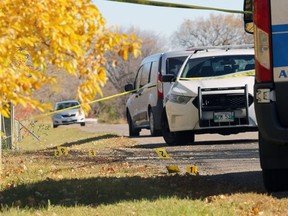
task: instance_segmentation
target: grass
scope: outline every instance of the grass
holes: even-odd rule
[[[288,215],[288,202],[287,198],[280,199],[240,185],[235,185],[224,182],[215,181],[213,176],[178,175],[165,173],[160,168],[150,164],[133,164],[111,157],[110,153],[115,149],[134,146],[135,142],[125,137],[120,137],[114,134],[104,133],[87,133],[79,130],[80,126],[52,128],[46,123],[39,123],[34,126],[34,132],[40,136],[40,142],[30,136],[25,137],[19,145],[19,151],[3,151],[3,160],[4,168],[1,176],[0,191],[1,215],[78,215],[168,215],[274,215]],[[55,151],[58,151],[57,147],[65,147],[70,152],[65,156],[55,156]],[[89,151],[95,151],[97,156],[89,156]]]

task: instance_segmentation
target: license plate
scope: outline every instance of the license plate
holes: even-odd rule
[[[214,122],[233,122],[234,120],[234,112],[215,112],[214,115]]]
[[[68,122],[70,122],[74,120],[70,117],[67,117],[65,120]]]

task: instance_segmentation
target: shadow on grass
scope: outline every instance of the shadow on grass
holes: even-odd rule
[[[56,181],[54,180],[46,180],[41,182],[30,184],[20,185],[14,188],[7,189],[1,192],[0,197],[0,202],[3,207],[8,207],[17,206],[20,208],[42,208],[47,206],[49,202],[53,205],[69,206],[82,205],[96,206],[102,204],[112,204],[124,201],[145,199],[151,201],[161,198],[173,197],[195,199],[204,199],[205,197],[223,194],[228,194],[252,192],[257,193],[265,193],[262,182],[261,172],[244,172],[242,173],[233,173],[209,176],[176,175],[172,175],[144,178],[139,176],[118,178],[114,177],[99,177],[84,179],[69,179]]]

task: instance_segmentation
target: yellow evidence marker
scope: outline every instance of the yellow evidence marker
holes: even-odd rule
[[[187,166],[186,173],[191,174],[198,174],[198,170],[196,165],[191,165],[193,166]]]
[[[54,156],[57,157],[61,156],[61,154],[59,150],[54,150]]]
[[[169,173],[179,173],[180,171],[179,167],[175,165],[170,165],[165,167],[167,168],[167,169]]]
[[[168,154],[164,148],[156,148],[155,150],[158,155],[160,159],[170,159],[169,155]]]
[[[96,156],[96,151],[94,150],[89,150],[88,155],[91,156]]]
[[[54,151],[54,155],[57,156],[68,155],[68,151],[67,147],[59,147],[58,145],[57,150]]]

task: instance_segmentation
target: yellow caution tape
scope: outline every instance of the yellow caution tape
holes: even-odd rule
[[[208,7],[202,6],[190,5],[174,3],[162,2],[155,1],[139,0],[107,0],[109,1],[126,3],[137,4],[154,6],[165,7],[179,8],[186,9],[193,9],[210,10],[233,13],[248,14],[252,14],[252,12],[250,11],[234,10],[219,8]],[[92,104],[98,102],[108,100],[117,97],[125,95],[143,89],[143,88],[139,88],[134,90],[121,93],[106,97],[96,100],[90,102],[87,104]],[[63,111],[73,109],[80,107],[81,106],[73,106],[75,107],[71,107],[64,109],[60,110],[51,112],[49,113],[43,114],[26,119],[27,120],[31,120],[44,117],[62,112]],[[202,79],[209,79],[207,78],[182,78],[180,79],[186,80],[186,79],[190,80],[191,79],[195,80]],[[151,85],[153,86],[143,87],[148,88],[153,87],[158,85]],[[231,78],[232,77],[236,77],[236,75],[231,75]],[[225,76],[225,78],[230,77],[230,76]],[[255,76],[255,72],[254,70],[254,74]],[[246,76],[250,76],[252,75],[248,75]]]
[[[192,78],[194,77],[188,78],[180,78],[180,80],[209,80],[220,79],[235,78],[249,76],[255,76],[255,70],[250,70],[252,71],[247,71],[235,73],[226,75],[218,76],[210,77],[212,76],[206,77],[196,77]]]
[[[143,89],[155,87],[158,85],[156,84],[154,85],[152,85],[146,86],[129,91],[124,92],[102,98],[89,102],[88,104],[92,104],[94,103],[103,101],[108,100],[125,95],[138,91],[142,90]],[[55,111],[38,115],[37,116],[33,116],[25,120],[31,120],[45,117],[62,112],[68,110],[78,108],[82,107],[80,106],[82,105],[78,105],[71,107]]]
[[[252,71],[248,71],[230,74],[231,75],[226,75],[214,77],[206,77],[188,78],[180,78],[180,80],[201,80],[220,79],[233,78],[247,76],[255,76],[255,70],[250,70]],[[152,85],[146,86],[129,91],[127,91],[113,95],[105,97],[89,102],[88,104],[92,104],[95,103],[112,99],[118,97],[122,96],[138,91],[148,88],[156,87],[158,85],[156,84],[154,85]],[[42,114],[35,116],[33,116],[25,120],[31,120],[45,117],[59,113],[64,111],[81,107],[81,105],[76,105],[78,106],[75,106],[55,111]]]
[[[153,6],[166,7],[178,8],[187,9],[193,9],[210,10],[223,12],[234,13],[246,14],[250,14],[253,12],[249,11],[232,10],[228,9],[216,8],[201,6],[190,5],[166,2],[151,1],[143,0],[110,0],[108,1],[127,3],[137,4]]]
[[[159,158],[162,159],[170,159],[170,158],[168,154],[164,148],[156,148],[155,150],[158,155]]]

